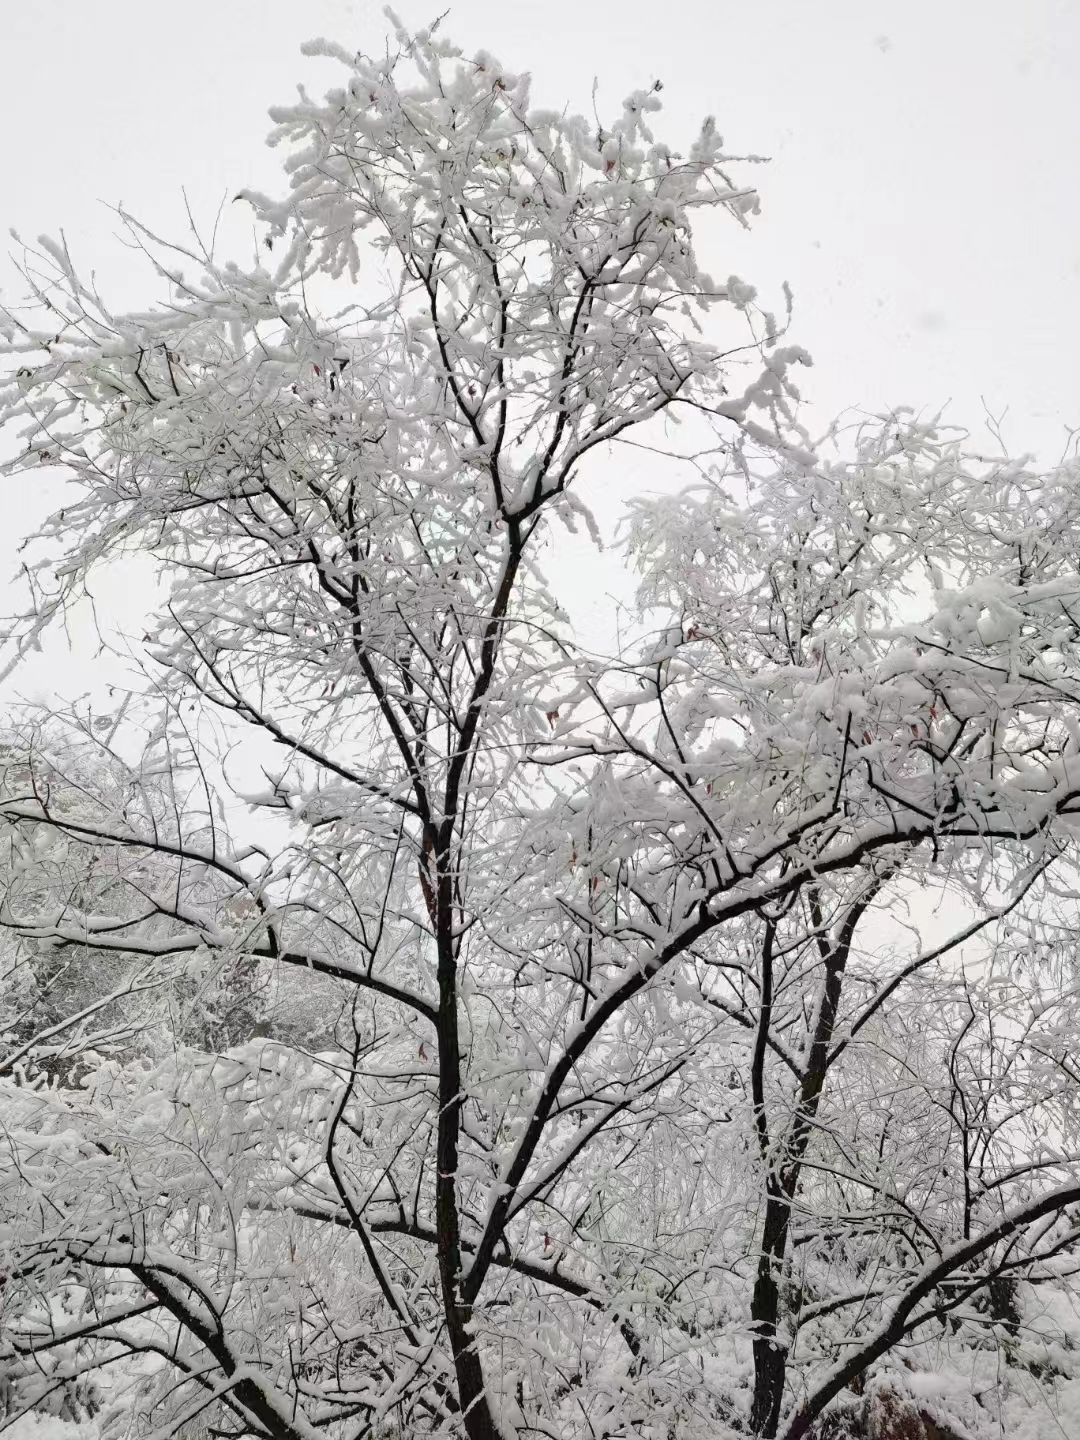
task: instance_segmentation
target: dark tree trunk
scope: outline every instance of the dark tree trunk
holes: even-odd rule
[[[754,1362],[754,1382],[751,1411],[751,1432],[762,1440],[773,1440],[778,1428],[786,1375],[786,1347],[777,1340],[779,1313],[779,1281],[787,1243],[790,1218],[790,1201],[777,1188],[770,1187],[757,1274],[751,1302],[751,1314],[754,1326],[753,1354]]]
[[[436,1199],[437,1247],[444,1314],[452,1352],[464,1427],[470,1440],[503,1440],[489,1407],[481,1361],[471,1332],[472,1308],[462,1297],[462,1254],[457,1196],[458,1141],[461,1121],[461,1068],[456,987],[456,958],[451,930],[452,894],[445,870],[439,875],[436,900],[439,998],[438,1024],[439,1058],[439,1111],[436,1154],[437,1158]]]
[[[751,1433],[760,1440],[774,1440],[779,1424],[786,1378],[787,1345],[777,1339],[780,1316],[780,1287],[789,1236],[792,1208],[830,1063],[830,1051],[848,958],[857,925],[886,879],[879,875],[858,902],[849,907],[836,933],[827,934],[817,892],[811,889],[809,900],[825,974],[817,1018],[801,1080],[793,1122],[780,1142],[771,1134],[766,1105],[765,1066],[768,1031],[772,1019],[774,922],[767,920],[761,955],[761,1008],[751,1068],[751,1084],[761,1157],[766,1166],[766,1208],[756,1280],[752,1296],[754,1382],[751,1406]]]

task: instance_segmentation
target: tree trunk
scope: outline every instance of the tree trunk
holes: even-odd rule
[[[773,1440],[778,1428],[786,1376],[786,1348],[776,1339],[779,1314],[779,1276],[785,1254],[790,1218],[790,1202],[774,1189],[767,1202],[761,1252],[751,1303],[751,1312],[754,1328],[753,1350],[754,1380],[751,1410],[751,1433],[762,1440]]]
[[[461,1250],[457,1190],[458,1144],[461,1104],[461,1069],[456,990],[456,959],[451,929],[452,895],[444,867],[440,867],[436,900],[439,998],[438,1024],[439,1058],[439,1102],[436,1193],[437,1247],[444,1312],[453,1358],[463,1421],[469,1440],[504,1440],[492,1416],[487,1397],[481,1361],[471,1333],[472,1307],[461,1298]]]

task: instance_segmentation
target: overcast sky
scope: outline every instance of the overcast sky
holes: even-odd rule
[[[1080,5],[1071,0],[757,0],[689,0],[664,6],[639,0],[458,0],[442,24],[464,50],[491,49],[511,68],[532,70],[535,103],[590,111],[594,76],[600,83],[600,112],[614,113],[627,90],[661,79],[667,116],[656,128],[672,144],[689,141],[705,114],[715,114],[730,151],[769,155],[772,163],[753,172],[763,203],[751,234],[716,230],[700,259],[718,277],[737,272],[779,308],[781,281],[790,281],[797,301],[792,337],[811,351],[817,366],[802,387],[823,419],[850,406],[874,411],[901,403],[932,410],[951,400],[950,416],[977,430],[984,408],[1002,414],[1008,447],[1058,459],[1080,417],[1075,346],[1080,333],[1080,103]],[[210,228],[220,205],[243,186],[279,192],[279,157],[264,145],[269,105],[289,101],[299,80],[316,92],[340,81],[338,66],[298,55],[300,42],[320,33],[347,46],[379,51],[387,29],[380,5],[358,0],[188,0],[178,6],[135,0],[92,6],[74,0],[32,0],[2,7],[5,84],[0,91],[0,219],[29,238],[63,229],[81,270],[96,270],[105,297],[117,308],[146,305],[158,294],[152,277],[121,244],[108,205],[121,202],[154,229],[175,236],[185,225],[183,190],[198,221]],[[13,543],[49,499],[20,482],[4,496],[9,529],[0,565],[13,565]],[[424,25],[437,10],[409,2],[398,7],[407,24]],[[19,278],[0,262],[0,293],[17,298]],[[245,245],[238,207],[226,236]]]

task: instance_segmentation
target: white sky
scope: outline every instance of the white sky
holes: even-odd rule
[[[851,406],[876,411],[902,402],[933,410],[951,399],[950,417],[977,430],[986,405],[1005,419],[1007,445],[1057,459],[1080,416],[1073,343],[1080,334],[1080,102],[1080,7],[1075,0],[757,0],[687,0],[664,7],[641,0],[457,0],[443,24],[465,50],[487,48],[513,69],[533,71],[535,103],[589,111],[593,77],[600,79],[600,113],[615,113],[624,92],[660,78],[666,110],[656,129],[673,145],[689,141],[705,114],[714,113],[730,150],[770,155],[772,164],[753,170],[763,208],[749,236],[730,226],[712,231],[699,258],[719,278],[738,272],[779,310],[781,281],[792,284],[797,306],[791,337],[814,353],[816,368],[801,383],[822,419]],[[363,0],[113,0],[105,7],[74,0],[8,0],[1,11],[6,83],[0,91],[0,220],[29,238],[63,229],[81,270],[96,270],[103,293],[116,308],[141,307],[158,297],[155,280],[121,243],[107,204],[121,202],[155,230],[178,236],[185,225],[182,190],[208,230],[220,204],[243,186],[280,192],[278,156],[264,145],[267,106],[290,101],[298,79],[317,92],[340,81],[338,66],[298,55],[300,42],[317,34],[377,52],[386,30],[380,5]],[[57,491],[44,475],[39,490],[22,479],[4,493],[5,534],[0,535],[0,573],[15,566],[15,545]],[[85,657],[59,665],[53,646],[47,670],[38,665],[17,689],[78,691],[88,675]],[[400,14],[415,27],[431,20],[439,5],[402,0]],[[0,260],[0,294],[17,299],[21,281]],[[621,479],[610,467],[597,482],[608,489]],[[633,484],[649,484],[648,471],[634,465]]]

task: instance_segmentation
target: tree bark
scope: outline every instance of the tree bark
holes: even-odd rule
[[[464,1426],[470,1440],[504,1440],[490,1411],[481,1361],[471,1330],[472,1308],[461,1296],[462,1252],[457,1195],[458,1143],[461,1118],[461,1067],[456,986],[457,968],[452,929],[452,887],[445,866],[440,865],[436,891],[439,1003],[437,1032],[439,1045],[439,1110],[436,1151],[437,1161],[436,1196],[437,1250],[444,1313],[451,1347]]]
[[[827,936],[817,891],[809,891],[812,921],[819,935],[818,946],[825,969],[824,986],[801,1083],[794,1120],[775,1155],[772,1150],[765,1107],[764,1068],[767,1030],[771,1020],[773,980],[772,968],[775,925],[768,921],[762,948],[761,1011],[752,1069],[752,1087],[760,1149],[766,1165],[766,1208],[758,1267],[752,1299],[754,1382],[751,1406],[751,1433],[762,1440],[774,1440],[780,1419],[786,1376],[787,1346],[777,1339],[780,1315],[780,1282],[788,1241],[793,1203],[830,1063],[829,1053],[840,1003],[844,976],[856,928],[886,879],[878,876],[860,899],[850,906],[837,932]]]

